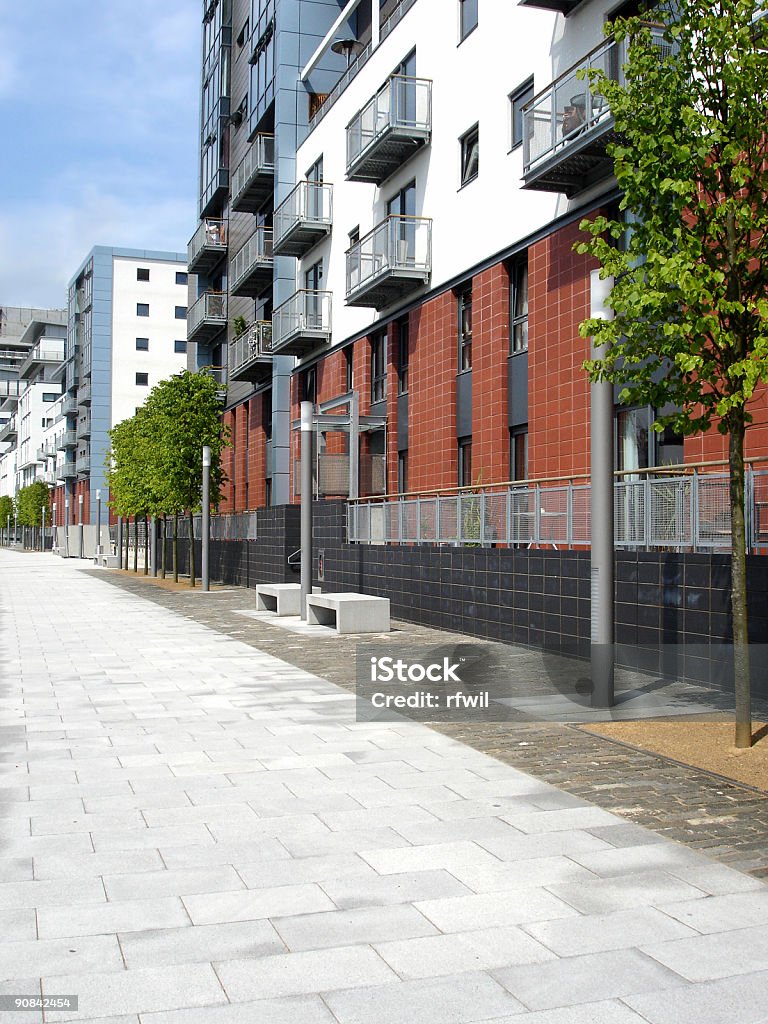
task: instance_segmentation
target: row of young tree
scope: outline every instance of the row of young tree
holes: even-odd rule
[[[222,424],[219,386],[210,375],[185,371],[156,385],[133,416],[117,424],[110,432],[110,449],[107,455],[107,480],[110,490],[110,506],[116,515],[134,528],[134,570],[137,570],[140,524],[147,539],[149,521],[162,522],[160,565],[165,575],[165,556],[166,522],[173,521],[173,578],[178,580],[178,526],[180,518],[186,517],[190,542],[190,582],[195,586],[194,514],[200,510],[202,497],[202,447],[211,448],[211,504],[218,506],[225,477],[221,464],[221,453],[229,443],[227,428]],[[145,547],[145,572],[147,567],[147,543]]]
[[[50,492],[48,486],[42,481],[37,481],[17,491],[15,499],[7,495],[0,496],[0,527],[5,530],[9,521],[23,527],[39,528],[43,525],[50,525]]]

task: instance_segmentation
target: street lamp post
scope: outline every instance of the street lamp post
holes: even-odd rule
[[[14,513],[14,544],[16,544],[18,540],[18,513],[16,510]]]
[[[202,510],[201,531],[202,535],[201,546],[201,564],[202,588],[203,592],[209,592],[209,560],[210,538],[210,494],[211,472],[211,446],[203,446],[202,451]]]
[[[56,542],[57,516],[57,503],[54,502],[52,505],[52,550],[57,546]]]
[[[301,526],[300,585],[300,612],[302,621],[307,619],[307,598],[312,592],[312,472],[313,402],[302,402],[300,412],[301,448],[301,503],[300,522]]]
[[[65,521],[64,528],[65,532],[64,536],[65,544],[65,557],[69,558],[69,536],[70,514],[70,501],[68,497],[65,500]]]
[[[95,554],[98,556],[102,554],[101,536],[101,489],[96,489],[96,521],[97,525]]]
[[[10,517],[11,519],[10,512],[7,516],[6,531],[6,545],[10,547]]]
[[[83,548],[83,504],[84,500],[82,492],[78,496],[78,515],[79,537],[79,557],[82,558],[84,553]]]
[[[45,552],[45,538],[46,518],[46,514],[47,510],[45,504],[41,508],[41,552]]]

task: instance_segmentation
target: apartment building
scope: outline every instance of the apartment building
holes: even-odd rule
[[[46,453],[52,461],[48,471],[56,480],[53,496],[57,511],[57,525],[63,525],[68,511],[70,524],[79,522],[81,503],[83,522],[94,522],[97,489],[107,495],[105,459],[109,446],[108,431],[142,405],[153,385],[186,367],[187,355],[186,327],[188,279],[184,254],[97,246],[91,250],[69,282],[65,350],[53,376],[60,383],[61,397],[58,403],[53,445],[48,437]]]

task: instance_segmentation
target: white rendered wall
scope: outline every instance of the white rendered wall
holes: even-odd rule
[[[21,396],[20,394],[17,416],[18,433],[17,452],[17,475],[16,484],[18,489],[33,483],[37,475],[43,473],[44,466],[37,456],[38,449],[42,447],[48,429],[43,422],[51,418],[50,403],[43,402],[43,395],[60,394],[60,384],[48,381],[31,384]]]
[[[557,197],[550,194],[521,191],[522,146],[511,152],[511,116],[509,94],[533,74],[536,92],[549,83],[551,68],[550,49],[556,15],[520,8],[511,2],[480,4],[479,26],[459,45],[458,4],[453,0],[419,0],[383,43],[300,148],[296,164],[302,174],[322,153],[325,180],[334,184],[333,234],[300,262],[300,271],[323,257],[326,288],[333,291],[333,341],[338,342],[390,312],[345,307],[343,299],[346,290],[345,259],[349,232],[359,224],[361,237],[386,216],[386,201],[412,180],[416,179],[416,215],[433,218],[431,289],[447,281],[546,224],[556,213]],[[346,125],[415,46],[417,77],[432,79],[432,142],[381,186],[345,181]],[[478,178],[460,189],[460,137],[477,122],[480,130],[480,168]]]
[[[478,27],[459,45],[457,0],[418,0],[300,147],[297,158],[297,171],[301,176],[322,154],[325,180],[333,184],[333,234],[297,263],[297,287],[301,287],[304,269],[323,258],[324,288],[333,291],[333,343],[337,343],[389,315],[396,306],[381,310],[350,308],[343,303],[346,287],[345,255],[349,232],[358,225],[361,237],[386,216],[386,201],[415,178],[417,215],[432,218],[432,273],[429,289],[435,289],[609,188],[609,181],[569,202],[564,195],[522,190],[523,146],[511,150],[510,93],[533,75],[536,95],[601,41],[604,16],[616,0],[596,0],[568,18],[541,10],[521,8],[512,2],[480,4]],[[381,186],[346,181],[346,126],[415,46],[417,77],[432,79],[432,138],[430,143]],[[480,168],[478,178],[460,189],[460,137],[477,122],[480,130]]]
[[[153,386],[186,368],[186,353],[174,353],[174,341],[186,341],[186,319],[175,319],[175,306],[187,307],[187,284],[176,284],[176,272],[186,272],[186,264],[143,258],[139,259],[115,256],[113,262],[112,330],[112,361],[111,380],[112,402],[110,427],[134,414],[136,408],[143,404]],[[136,268],[149,268],[150,281],[137,281]],[[136,316],[137,303],[149,303],[149,317]],[[149,338],[149,351],[137,351],[136,337]],[[148,373],[148,386],[136,385],[136,373]]]
[[[15,494],[16,456],[16,449],[15,447],[10,450],[0,454],[0,495],[6,495],[13,498]],[[4,530],[7,524],[3,522],[0,525]]]

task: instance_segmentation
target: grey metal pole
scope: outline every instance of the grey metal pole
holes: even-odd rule
[[[116,552],[119,557],[119,568],[122,569],[123,530],[123,518],[121,514],[117,519],[117,523]]]
[[[65,553],[64,557],[69,558],[69,538],[70,502],[68,497],[65,501],[65,527],[64,525],[65,533],[64,537],[65,543]]]
[[[211,450],[209,446],[203,446],[202,451],[202,507],[201,530],[202,535],[201,548],[202,553],[201,564],[202,588],[203,592],[209,592],[209,560],[210,538],[210,495],[211,473]]]
[[[614,493],[613,470],[614,457],[613,430],[613,384],[607,380],[590,385],[591,477],[591,672],[593,686],[591,700],[592,708],[608,708],[614,706]],[[613,286],[613,277],[601,279],[597,270],[591,273],[591,318],[608,320],[613,318],[613,311],[606,305]],[[591,359],[603,358],[607,349],[591,340]]]
[[[45,506],[41,506],[41,545],[40,549],[44,554],[45,548],[45,534],[46,512],[47,511]]]
[[[158,522],[157,518],[153,516],[150,520],[151,535],[150,548],[150,555],[152,576],[156,578],[158,575]]]
[[[98,556],[102,554],[101,535],[101,493],[100,489],[96,489],[96,523],[97,527],[96,536],[96,543],[95,554]]]
[[[79,537],[79,552],[78,557],[83,558],[84,556],[84,542],[83,519],[83,507],[84,497],[82,493],[78,494],[78,515]]]
[[[57,504],[54,502],[52,505],[52,550],[57,547],[57,538],[56,534],[57,526]]]
[[[302,621],[307,619],[306,599],[312,592],[312,474],[313,402],[301,402],[301,435],[301,531],[300,612]]]
[[[14,514],[14,544],[18,543],[18,513],[17,510]]]
[[[7,514],[6,533],[6,546],[10,547],[10,514]]]

